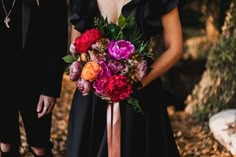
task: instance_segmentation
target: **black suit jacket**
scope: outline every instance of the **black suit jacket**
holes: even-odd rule
[[[27,81],[27,87],[28,91],[33,91],[40,92],[45,95],[56,97],[60,96],[62,78],[65,66],[65,62],[61,58],[67,54],[68,33],[67,10],[67,5],[66,0],[40,0],[40,5],[38,6],[35,0],[23,0],[22,5],[22,46],[24,55],[22,59],[24,61],[23,66],[27,69],[30,65],[33,70],[26,72],[25,75],[31,75],[23,81]]]
[[[22,5],[22,18],[23,16],[22,21],[22,48],[24,48],[25,44],[25,42],[28,30],[29,23],[30,19],[31,11],[31,7],[33,0],[23,0]]]
[[[67,54],[68,36],[67,5],[66,0],[40,0],[40,6],[37,7],[36,0],[16,0],[16,3],[10,15],[11,20],[9,30],[5,25],[3,21],[5,14],[0,3],[0,50],[1,60],[0,64],[1,68],[1,82],[5,87],[1,89],[1,93],[4,93],[3,97],[9,98],[9,96],[29,97],[33,95],[38,96],[40,93],[48,96],[58,97],[60,96],[63,73],[65,68],[65,63],[61,58]],[[12,0],[5,1],[5,3],[8,9],[12,5]]]

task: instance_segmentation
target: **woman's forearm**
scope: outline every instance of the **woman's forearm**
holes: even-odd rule
[[[163,36],[166,49],[162,54],[154,63],[151,67],[152,69],[150,73],[141,81],[143,86],[145,86],[155,79],[159,77],[164,73],[167,71],[181,58],[183,49],[183,43],[182,30],[178,12],[178,8],[176,7],[171,11],[167,14],[165,14],[162,18],[162,22],[164,30],[163,31]]]
[[[81,33],[76,30],[72,24],[71,28],[71,32],[70,41],[73,42],[74,41],[76,37],[80,36]]]
[[[152,81],[159,77],[167,71],[178,61],[182,54],[180,50],[176,49],[176,50],[169,49],[163,53],[154,63],[151,67],[152,69],[149,74],[145,77],[143,79],[141,82],[144,87]]]

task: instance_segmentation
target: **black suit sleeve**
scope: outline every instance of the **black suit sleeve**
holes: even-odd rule
[[[46,55],[47,58],[45,62],[47,67],[46,66],[46,70],[44,78],[44,83],[42,91],[42,94],[49,96],[55,97],[59,97],[60,96],[63,74],[64,74],[65,66],[66,65],[62,58],[64,56],[67,54],[68,42],[68,20],[66,0],[57,0],[57,5],[55,8],[55,3],[50,5],[46,8],[44,10],[45,13],[49,12],[51,14],[47,14],[45,21],[49,23],[48,24],[49,28],[45,30],[47,34],[48,32],[47,38],[44,39],[47,46],[46,53],[45,51]]]

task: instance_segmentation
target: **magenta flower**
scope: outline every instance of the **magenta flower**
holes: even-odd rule
[[[69,76],[72,81],[75,81],[79,79],[81,73],[82,67],[81,63],[79,61],[75,61],[70,65],[69,69],[70,71]]]
[[[135,51],[135,47],[134,46],[130,41],[123,40],[120,40],[116,41],[111,41],[108,45],[108,54],[113,58],[117,60],[126,59],[130,58],[131,54]]]
[[[91,82],[88,81],[81,78],[79,78],[76,82],[76,83],[78,90],[80,90],[82,94],[82,95],[86,95],[90,92],[91,88]]]
[[[96,80],[94,81],[93,86],[95,90],[98,94],[100,94],[104,92],[104,89],[107,84],[109,79],[112,75],[111,72],[105,62],[103,62],[99,65],[101,66],[101,70]]]

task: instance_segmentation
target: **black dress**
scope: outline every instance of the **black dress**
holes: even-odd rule
[[[142,106],[144,113],[143,115],[136,113],[130,105],[121,102],[120,106],[121,118],[121,157],[178,157],[180,156],[176,145],[166,108],[163,98],[165,97],[163,90],[162,84],[160,79],[156,79],[138,92],[136,96]],[[67,157],[107,157],[107,142],[106,119],[106,115],[107,103],[96,96],[91,94],[84,96],[76,89],[73,99],[70,113],[69,122],[67,144]],[[122,10],[123,16],[134,15],[137,17],[137,21],[146,39],[153,35],[161,34],[162,28],[160,19],[161,15],[165,14],[178,5],[178,0],[146,0],[145,2],[141,0],[133,0],[125,5]],[[91,27],[93,22],[93,17],[99,15],[99,13],[96,0],[88,0],[84,1],[78,0],[72,0],[72,12],[71,21],[77,30],[81,32]]]

